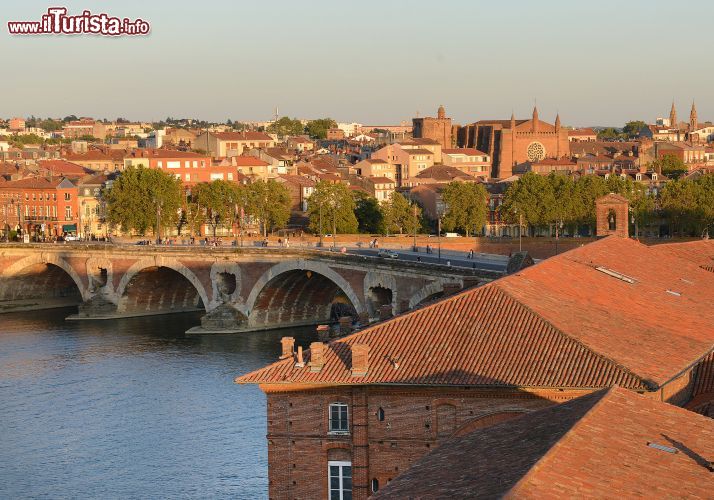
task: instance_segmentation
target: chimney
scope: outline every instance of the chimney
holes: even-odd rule
[[[322,342],[324,342],[328,340],[330,336],[330,327],[327,325],[319,325],[317,328],[318,340]]]
[[[352,366],[351,372],[352,376],[364,376],[367,374],[369,366],[369,345],[365,344],[354,344],[351,346]]]
[[[297,359],[295,365],[295,367],[299,367],[300,368],[304,367],[304,363],[303,352],[302,346],[298,346],[297,353]]]
[[[325,363],[325,353],[326,347],[323,342],[312,342],[310,345],[310,360],[309,364],[311,372],[320,372],[323,367]]]
[[[281,340],[282,349],[282,353],[279,359],[286,359],[292,357],[294,352],[294,347],[295,341],[294,337],[282,337]]]

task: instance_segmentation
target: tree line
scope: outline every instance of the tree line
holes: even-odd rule
[[[244,186],[231,181],[215,180],[209,183],[200,183],[186,190],[180,179],[159,170],[140,167],[129,167],[102,193],[106,204],[106,221],[126,232],[135,232],[143,236],[150,228],[158,235],[168,228],[175,229],[180,233],[187,228],[191,234],[198,234],[202,226],[208,226],[215,237],[219,227],[240,228],[250,223],[258,224],[263,235],[286,225],[290,216],[290,194],[285,186],[273,180],[255,182]]]
[[[520,224],[534,228],[559,227],[566,228],[571,235],[586,227],[593,234],[596,219],[595,200],[609,193],[620,194],[629,200],[631,214],[631,220],[637,228],[660,221],[668,223],[672,232],[681,235],[700,235],[714,224],[714,175],[706,175],[694,180],[681,179],[668,181],[656,195],[648,191],[646,186],[631,179],[613,175],[606,179],[596,175],[587,175],[574,179],[568,176],[553,173],[547,176],[527,173],[509,187],[499,208],[500,217],[507,223]]]

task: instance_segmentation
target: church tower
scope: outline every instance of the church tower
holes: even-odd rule
[[[670,121],[670,127],[673,128],[677,127],[677,116],[674,102],[673,100],[672,104],[669,117]]]
[[[695,131],[698,127],[698,121],[696,108],[694,102],[692,102],[692,105],[690,114],[689,127],[689,131],[691,132]]]
[[[559,115],[559,113],[556,114],[555,125],[554,123],[555,128],[556,136],[560,134],[559,133],[561,128],[561,123]],[[556,157],[559,158],[561,157],[560,146],[560,140],[556,138]]]
[[[537,106],[534,106],[532,118],[532,132],[537,133],[538,131],[538,126],[539,120]]]
[[[444,119],[446,118],[445,109],[443,105],[440,105],[437,112],[437,118],[440,119]]]

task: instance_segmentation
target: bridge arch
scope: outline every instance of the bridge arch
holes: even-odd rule
[[[304,260],[300,259],[278,263],[263,273],[257,280],[245,301],[244,310],[251,326],[260,326],[272,324],[306,323],[310,320],[328,320],[331,306],[345,298],[345,307],[353,310],[358,315],[365,311],[364,305],[345,278],[324,263]],[[290,310],[285,310],[288,304]],[[330,300],[329,304],[324,302]],[[328,317],[324,317],[326,312]]]
[[[0,273],[0,277],[7,278],[12,278],[20,274],[23,270],[39,264],[45,264],[55,266],[63,270],[72,280],[76,286],[83,301],[90,299],[90,292],[77,272],[66,260],[59,256],[52,254],[38,253],[29,255],[12,264]]]
[[[116,293],[116,297],[120,300],[126,295],[129,285],[140,273],[154,269],[166,268],[179,274],[191,284],[200,298],[205,308],[208,308],[210,301],[208,295],[204,286],[193,271],[176,259],[157,256],[144,258],[137,261],[125,272],[117,286]]]
[[[414,308],[426,300],[431,297],[436,296],[444,291],[443,287],[443,283],[439,281],[435,281],[428,284],[422,288],[410,298],[409,303],[409,308],[410,310]]]

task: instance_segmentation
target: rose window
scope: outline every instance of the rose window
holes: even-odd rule
[[[546,153],[545,148],[541,143],[537,142],[533,142],[528,146],[527,151],[527,157],[530,162],[536,162],[542,160],[546,157]]]

